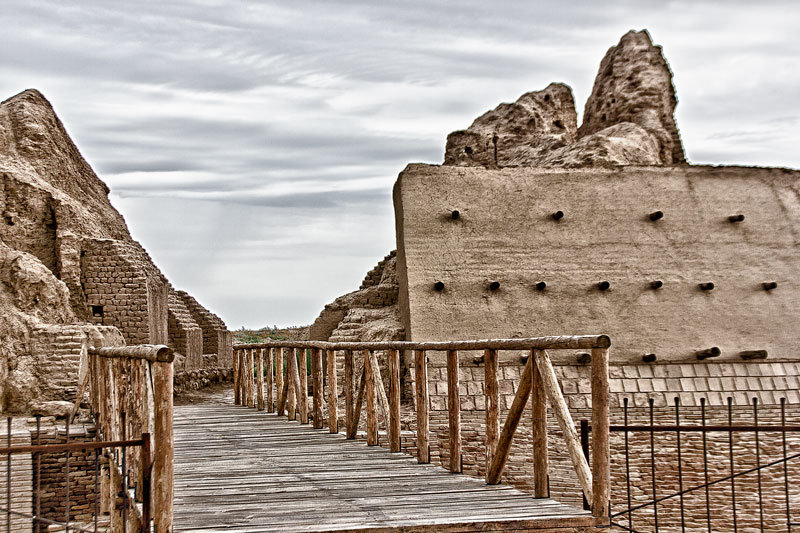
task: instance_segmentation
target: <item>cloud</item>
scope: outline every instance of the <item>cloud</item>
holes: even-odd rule
[[[690,160],[699,163],[737,163],[800,167],[800,122],[795,111],[800,85],[800,42],[796,38],[800,9],[791,1],[762,2],[756,10],[750,2],[633,1],[561,3],[410,0],[402,3],[365,1],[227,2],[221,0],[137,1],[88,0],[80,3],[32,0],[4,10],[2,98],[34,86],[49,98],[82,152],[112,190],[112,198],[133,231],[175,285],[189,290],[235,327],[309,323],[328,300],[358,287],[362,277],[394,244],[391,185],[407,162],[441,162],[447,132],[465,127],[486,110],[557,80],[571,84],[581,111],[604,53],[627,30],[647,27],[670,61],[680,102],[676,115]]]

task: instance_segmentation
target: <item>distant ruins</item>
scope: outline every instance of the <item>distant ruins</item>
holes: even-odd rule
[[[361,289],[328,304],[310,330],[312,340],[401,340],[426,341],[603,333],[611,336],[611,394],[613,423],[621,423],[623,403],[628,401],[630,420],[645,421],[651,400],[656,422],[673,423],[675,401],[697,422],[702,408],[709,420],[740,419],[756,401],[764,417],[776,421],[783,398],[792,417],[800,404],[800,362],[794,330],[800,318],[795,277],[800,259],[800,171],[777,168],[688,165],[673,114],[677,101],[668,64],[646,31],[630,31],[603,58],[579,128],[570,87],[556,82],[478,117],[469,128],[449,134],[442,166],[411,164],[401,173],[394,187],[397,250],[378,266],[385,291],[379,300],[368,300],[370,274]],[[565,396],[577,419],[590,413],[588,354],[577,352],[555,361]],[[479,428],[483,421],[484,398],[482,358],[477,353],[461,359],[462,427]],[[431,452],[446,462],[447,389],[444,356],[430,356],[431,416],[440,416],[439,444]],[[508,467],[508,480],[523,487],[531,481],[525,458],[531,441],[520,441]],[[508,409],[523,366],[518,358],[502,361],[501,393]],[[551,475],[550,490],[562,500],[577,491],[567,483],[569,464],[560,458],[565,476]],[[403,365],[404,391],[413,390],[413,359],[407,355]],[[481,474],[480,449],[464,453],[463,463]],[[660,442],[661,458],[674,461],[674,442]],[[659,480],[666,488],[678,490],[674,472]],[[700,450],[686,447],[683,455],[701,461]],[[621,462],[621,441],[616,441],[612,461]],[[733,414],[725,411],[731,397]]]
[[[0,325],[4,341],[0,347],[0,393],[2,412],[63,414],[77,394],[79,368],[86,359],[86,347],[144,343],[167,344],[181,355],[176,370],[180,380],[182,371],[200,373],[218,369],[228,372],[231,354],[231,335],[224,323],[187,293],[175,290],[138,243],[132,239],[122,217],[108,201],[108,187],[98,178],[72,142],[48,101],[36,90],[28,90],[0,103],[0,171],[2,175],[0,237]]]

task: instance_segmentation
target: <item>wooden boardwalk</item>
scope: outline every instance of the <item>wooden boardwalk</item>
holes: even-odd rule
[[[595,523],[589,513],[548,499],[538,499],[508,486],[487,486],[483,481],[465,475],[451,474],[439,466],[417,464],[416,459],[378,447],[369,447],[362,441],[347,441],[342,434],[335,435],[270,414],[238,406],[209,403],[176,407],[174,417],[175,447],[175,532],[267,532],[352,531],[389,532],[521,531],[588,526]]]

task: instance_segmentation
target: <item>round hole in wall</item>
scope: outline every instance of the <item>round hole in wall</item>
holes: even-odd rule
[[[551,215],[552,218],[557,221],[561,220],[564,216],[564,215],[563,211],[559,210],[560,211],[557,211]]]
[[[663,212],[659,210],[660,211],[656,211],[649,214],[649,220],[651,221],[655,221],[660,220],[664,216]]]
[[[550,96],[549,94],[545,94],[544,97],[544,101],[548,102],[550,100]]]
[[[655,290],[659,289],[663,287],[663,282],[660,280],[655,280],[650,282],[650,287]]]
[[[563,123],[559,120],[555,120],[553,124],[558,128],[560,129],[564,129]]]
[[[598,283],[597,286],[600,291],[605,291],[609,289],[610,287],[610,282],[604,280]]]
[[[464,152],[468,155],[472,155],[473,153],[473,149],[469,146],[468,146],[464,148]]]
[[[777,288],[777,282],[772,281],[774,282],[764,282],[763,285],[764,290],[768,291],[773,290]]]
[[[542,281],[536,283],[535,287],[537,291],[544,291],[547,285],[546,282]]]
[[[493,291],[497,291],[500,287],[500,283],[497,281],[492,281],[489,285],[489,289]]]
[[[642,361],[646,363],[650,363],[655,362],[657,358],[656,354],[652,353],[649,353],[642,356]]]
[[[713,282],[706,282],[704,283],[700,283],[699,286],[701,290],[705,291],[709,291],[714,290],[715,286]]]
[[[591,354],[586,352],[582,352],[582,353],[577,354],[577,362],[580,364],[589,364],[591,361]]]
[[[458,220],[460,217],[460,212],[457,210],[453,210],[451,213],[451,219],[454,220]]]
[[[445,286],[443,282],[439,281],[438,281],[434,283],[434,289],[439,292],[443,291]]]
[[[744,221],[745,217],[743,214],[738,214],[736,215],[732,215],[728,217],[728,220],[733,223],[736,223]]]

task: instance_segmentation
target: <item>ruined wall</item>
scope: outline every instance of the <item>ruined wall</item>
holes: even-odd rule
[[[83,243],[82,258],[82,282],[90,312],[91,323],[115,326],[121,331],[128,344],[136,344],[157,343],[155,338],[151,342],[151,332],[150,317],[153,311],[151,307],[152,302],[148,289],[149,285],[163,284],[163,279],[148,274],[137,261],[135,250],[128,244],[120,241],[104,239],[85,239]]]
[[[220,333],[227,331],[225,324],[218,316],[212,313],[205,308],[194,298],[185,291],[176,291],[176,295],[180,298],[194,320],[202,330],[202,354],[218,354],[227,351],[227,346],[223,344],[227,336],[224,335],[220,336]]]
[[[400,176],[394,188],[401,311],[409,340],[427,340],[569,334],[608,334],[612,340],[611,356],[614,361],[639,362],[644,354],[653,353],[660,360],[694,360],[697,351],[719,346],[724,359],[737,359],[744,350],[767,350],[771,358],[797,358],[794,326],[799,320],[797,273],[800,218],[800,172],[781,169],[732,167],[624,168],[617,170],[482,169],[410,165]],[[700,283],[714,282],[714,290],[701,290]],[[661,210],[663,218],[651,221],[649,214]],[[731,223],[728,217],[742,214],[745,220]],[[777,282],[777,289],[764,290],[767,282]],[[597,285],[604,280],[611,284],[604,292]],[[457,208],[461,217],[453,221],[450,213]],[[664,284],[660,289],[650,287],[656,279]],[[445,283],[442,292],[434,288],[436,281]],[[551,216],[560,210],[564,216],[557,221]],[[537,291],[537,283],[546,282],[546,288]]]
[[[169,342],[174,351],[182,354],[185,358],[184,365],[187,370],[199,369],[203,367],[203,333],[180,297],[174,290],[170,290],[168,296],[169,314],[168,318]]]

